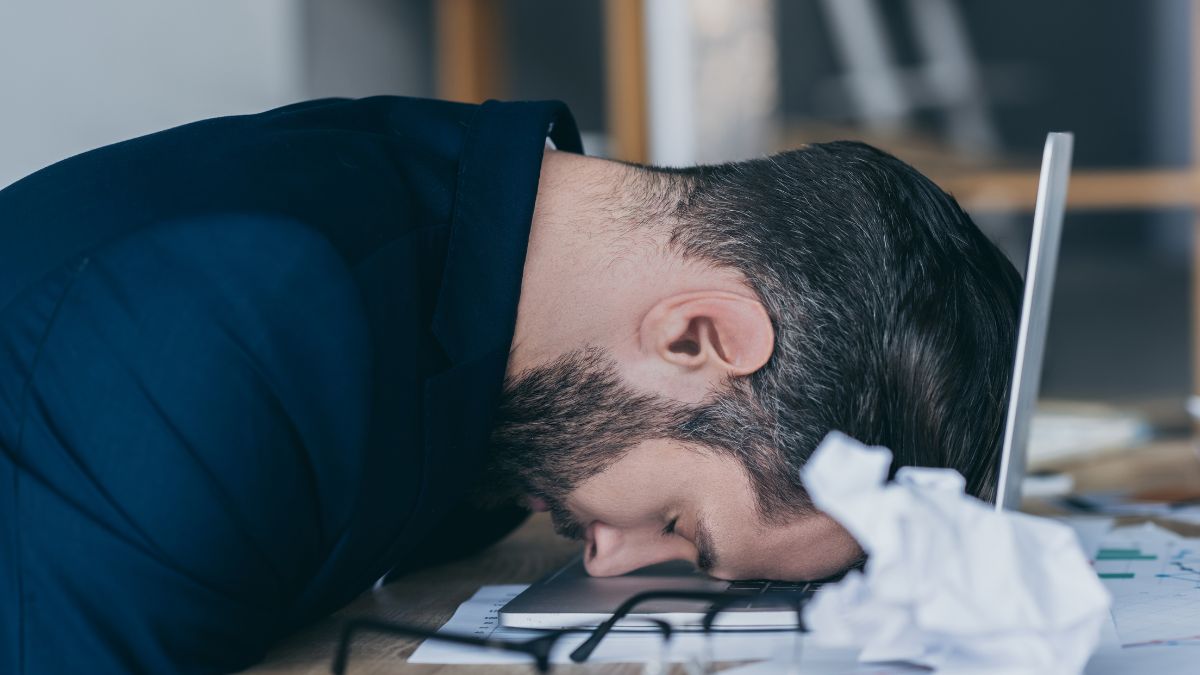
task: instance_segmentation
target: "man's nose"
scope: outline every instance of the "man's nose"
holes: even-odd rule
[[[587,533],[587,545],[584,556],[585,567],[590,575],[599,577],[620,575],[649,565],[676,559],[692,560],[695,552],[687,541],[679,537],[664,537],[658,529],[651,527],[636,529],[622,529],[596,521],[589,526]]]

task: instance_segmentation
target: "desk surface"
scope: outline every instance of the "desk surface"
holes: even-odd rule
[[[456,608],[485,584],[529,583],[564,563],[579,550],[579,545],[556,537],[546,514],[537,514],[506,539],[478,555],[408,575],[376,591],[365,593],[341,611],[286,640],[276,648],[264,663],[246,672],[256,674],[327,675],[337,642],[339,621],[348,617],[367,617],[437,628],[450,618]],[[354,675],[406,673],[507,673],[526,675],[534,671],[529,666],[461,666],[408,664],[406,660],[420,640],[368,634],[356,639],[348,672]],[[639,673],[640,665],[607,665],[593,668],[555,666],[554,672],[572,672]]]
[[[438,628],[450,617],[459,604],[469,598],[482,584],[527,583],[567,561],[579,546],[555,537],[545,514],[538,514],[502,542],[474,557],[411,574],[379,590],[365,594],[333,616],[284,641],[264,663],[246,672],[255,674],[322,675],[329,673],[329,665],[337,643],[339,621],[347,617],[370,617]],[[1178,490],[1200,491],[1200,462],[1191,442],[1169,442],[1055,467],[1074,475],[1078,492],[1114,489],[1134,489],[1172,494]],[[416,665],[404,661],[417,645],[418,640],[366,635],[356,641],[349,672],[356,675],[406,673],[508,673],[524,675],[533,671],[530,667]],[[555,672],[639,673],[640,666],[633,664],[610,664],[602,666],[556,666]],[[1200,527],[1172,527],[1188,536],[1200,536]],[[1034,503],[1032,511],[1047,513],[1051,510]]]

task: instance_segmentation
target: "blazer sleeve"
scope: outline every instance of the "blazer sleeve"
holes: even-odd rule
[[[88,253],[71,264],[67,281],[31,290],[24,318],[17,302],[0,328],[21,383],[14,430],[0,448],[15,468],[15,499],[3,506],[18,529],[16,555],[2,557],[18,579],[19,644],[15,646],[26,672],[223,672],[249,666],[291,623],[290,604],[352,516],[369,411],[371,349],[356,285],[339,257],[321,236],[290,220],[230,214],[151,226]]]

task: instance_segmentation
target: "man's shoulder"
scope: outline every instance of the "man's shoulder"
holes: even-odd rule
[[[141,137],[135,141],[153,142],[159,134],[184,137],[243,131],[257,137],[270,132],[302,131],[314,135],[351,133],[402,136],[416,129],[423,136],[443,130],[460,134],[479,109],[478,105],[432,99],[387,95],[360,98],[321,98],[294,103],[260,112],[210,118]]]
[[[351,264],[370,255],[376,248],[413,229],[450,222],[459,161],[474,106],[400,97],[379,97],[359,100],[333,99],[310,101],[258,114],[219,118],[193,123],[93,150],[50,166],[0,191],[0,307],[29,282],[76,254],[144,227],[212,214],[231,213],[265,214],[304,223],[325,235]]]

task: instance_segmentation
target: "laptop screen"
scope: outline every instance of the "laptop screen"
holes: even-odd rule
[[[1073,134],[1049,133],[1045,146],[1039,181],[1030,251],[1025,279],[1024,292],[1001,460],[996,500],[996,510],[1019,508],[1031,424],[1037,400],[1059,246],[1064,216],[1073,145]]]

